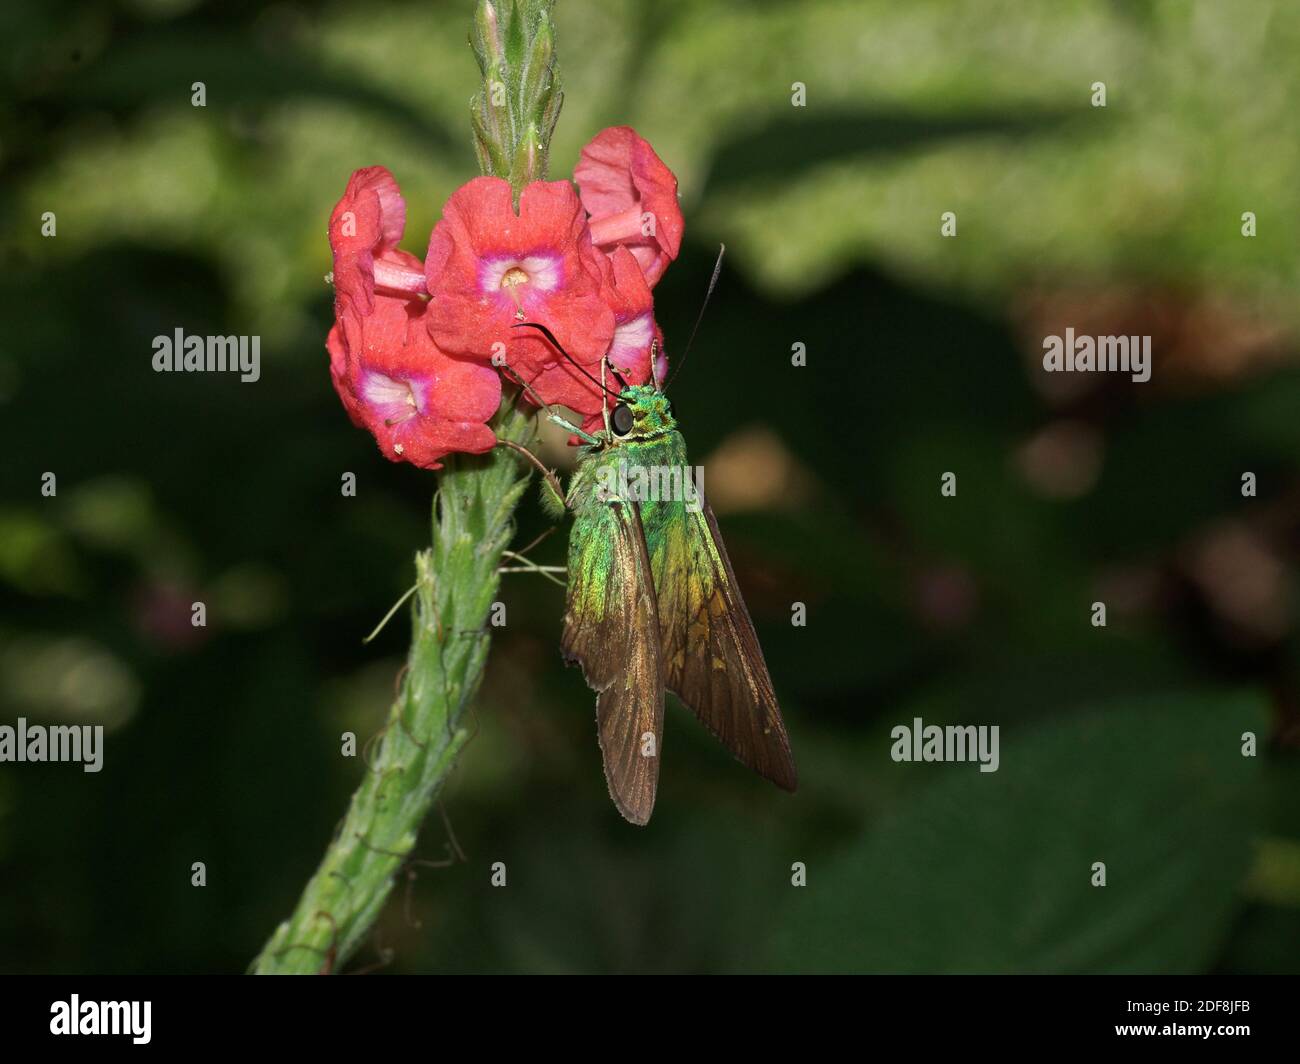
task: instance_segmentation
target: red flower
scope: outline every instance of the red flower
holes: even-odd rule
[[[613,127],[602,131],[585,146],[573,175],[580,188],[581,201],[589,215],[592,241],[603,250],[610,251],[619,244],[626,246],[635,257],[652,288],[679,251],[684,222],[677,200],[677,179],[643,138],[629,127]]]
[[[405,205],[393,176],[380,166],[354,172],[330,222],[336,321],[327,342],[334,385],[352,419],[373,433],[386,456],[432,469],[453,451],[482,452],[496,443],[486,424],[498,407],[502,375],[525,382],[530,399],[575,409],[592,427],[602,424],[601,410],[615,402],[600,387],[602,360],[609,357],[608,389],[664,378],[662,335],[654,321],[651,289],[680,248],[682,217],[676,201],[676,180],[645,141],[627,126],[604,130],[585,148],[575,174],[581,195],[567,182],[533,182],[523,189],[515,212],[510,184],[499,178],[476,178],[452,193],[430,238],[426,262],[398,249],[405,222]],[[527,322],[545,326],[551,335],[524,326]]]
[[[479,177],[453,192],[431,237],[425,268],[431,300],[427,326],[436,344],[450,354],[492,360],[531,385],[545,403],[600,405],[588,383],[537,330],[513,327],[526,321],[544,324],[573,359],[588,368],[597,367],[613,336],[614,316],[601,297],[602,266],[592,245],[581,203],[569,182],[533,182],[522,190],[518,215],[513,209],[510,183],[498,178]]]
[[[482,453],[496,445],[495,435],[485,422],[494,415],[500,403],[500,378],[492,368],[441,353],[428,335],[423,305],[379,298],[375,312],[364,323],[365,344],[358,355],[344,340],[348,328],[334,325],[327,342],[335,388],[354,423],[370,431],[386,457],[430,469],[441,468],[440,459],[453,452]]]
[[[439,350],[427,333],[423,266],[417,257],[395,249],[404,229],[405,207],[395,181],[384,167],[372,167],[355,172],[331,218],[330,239],[333,248],[336,322],[327,340],[334,386],[354,423],[370,431],[389,460],[407,461],[424,468],[439,468],[441,458],[452,452],[483,453],[495,445],[495,436],[485,423],[498,410],[501,380],[491,367],[456,358]]]

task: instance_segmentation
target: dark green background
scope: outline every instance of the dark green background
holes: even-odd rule
[[[1293,971],[1300,967],[1300,789],[1294,560],[1300,544],[1300,371],[1295,344],[1300,121],[1294,114],[1300,17],[1288,4],[560,2],[556,14],[567,98],[551,165],[560,178],[603,124],[633,123],[681,176],[687,243],[655,293],[671,356],[681,351],[721,241],[730,247],[723,278],[672,400],[719,516],[774,676],[802,775],[793,799],[745,773],[676,705],[669,707],[659,805],[646,830],[622,823],[604,792],[589,691],[557,655],[562,592],[532,575],[504,578],[509,625],[496,638],[471,741],[442,799],[466,862],[413,868],[354,967],[402,971]],[[411,554],[426,541],[432,476],[385,462],[333,397],[322,343],[331,317],[326,217],[354,167],[387,164],[407,194],[407,248],[419,254],[446,195],[474,173],[466,112],[476,73],[465,39],[469,4],[95,2],[5,9],[0,118],[0,413],[0,718],[108,724],[105,768],[0,764],[0,970],[15,972],[240,972],[295,902],[363,769],[339,754],[340,733],[379,730],[405,648],[404,618],[366,647],[360,640],[411,582]],[[1043,336],[1070,325],[1082,332],[1153,335],[1154,381],[1046,379],[1034,366]],[[151,338],[175,330],[262,336],[262,381],[152,373]],[[889,729],[913,719],[1001,726],[1001,771],[892,762]],[[448,856],[444,820],[432,817],[418,849],[432,863]],[[532,493],[519,513],[521,543],[546,527]],[[535,551],[539,562],[562,560],[562,533]],[[189,627],[190,602],[208,603],[208,628]],[[938,236],[944,210],[958,212],[959,236]],[[507,862],[509,886],[488,886],[493,861]],[[41,212],[57,213],[58,237],[40,237]],[[1107,82],[1107,108],[1089,106],[1092,82]],[[1259,236],[1240,236],[1243,210],[1257,212]],[[1240,756],[1244,731],[1260,736],[1259,757]],[[957,497],[939,497],[943,472],[958,473]],[[807,83],[808,107],[790,107],[792,82]],[[342,472],[357,473],[358,497],[340,497]],[[1092,862],[1106,862],[1108,886],[1089,886]],[[57,472],[57,498],[39,495],[43,472]],[[1088,623],[1096,600],[1109,605],[1107,628]],[[1242,472],[1258,475],[1258,497],[1241,497]],[[209,885],[190,887],[190,863],[202,860]],[[794,601],[807,603],[807,627],[789,624]]]

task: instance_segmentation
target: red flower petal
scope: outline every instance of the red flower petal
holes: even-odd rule
[[[329,231],[331,246],[335,254],[352,253],[363,251],[374,252],[395,248],[402,238],[405,222],[405,205],[395,178],[384,166],[373,166],[357,170],[351,176],[343,196],[332,212]]]
[[[531,391],[546,404],[564,406],[583,415],[599,413],[601,407],[600,390],[569,363],[562,362],[540,371],[530,382]],[[609,389],[617,392],[617,384],[611,375],[608,379]],[[591,370],[599,381],[599,364]]]
[[[652,287],[679,252],[684,224],[677,198],[677,180],[648,143],[630,127],[603,129],[582,151],[575,173],[584,208],[589,212],[593,242],[607,251],[620,244],[628,247],[640,265],[648,284]]]
[[[610,362],[629,383],[642,384],[651,379],[650,367],[651,349],[657,338],[661,349],[662,341],[653,317],[653,296],[634,256],[625,246],[620,245],[608,256],[607,277],[604,295],[615,316],[615,331],[608,354]]]

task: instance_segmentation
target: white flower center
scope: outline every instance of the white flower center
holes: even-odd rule
[[[362,384],[362,395],[365,401],[384,417],[385,424],[390,426],[404,422],[419,413],[419,399],[411,382],[392,378],[377,372],[368,372]]]

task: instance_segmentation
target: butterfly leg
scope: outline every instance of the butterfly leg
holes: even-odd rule
[[[545,412],[547,419],[559,425],[589,444],[595,444],[599,442],[596,438],[581,428],[573,424],[554,412],[551,408],[537,393],[528,382],[514,374],[513,369],[503,362],[500,367],[508,372],[515,381],[530,398]]]
[[[577,436],[585,442],[594,445],[599,444],[599,440],[581,428],[575,425],[559,415],[553,413],[548,410],[546,415],[549,420]]]
[[[548,566],[538,565],[522,553],[507,550],[503,552],[503,557],[521,564],[498,567],[498,573],[532,572],[542,576],[561,587],[565,587],[565,582],[554,574],[567,574],[567,566]]]
[[[601,361],[602,413],[605,433],[607,437],[612,436],[611,429],[608,403],[605,397],[608,393],[608,389],[606,381],[606,369],[609,361],[607,354]]]
[[[560,509],[563,510],[564,506],[563,502],[564,496],[563,490],[554,471],[545,466],[530,449],[524,446],[509,440],[498,440],[496,446],[509,448],[527,459],[541,474],[547,486],[560,501]]]

